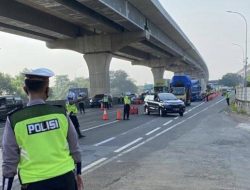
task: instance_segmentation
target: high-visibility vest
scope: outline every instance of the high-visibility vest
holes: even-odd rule
[[[14,132],[17,144],[20,148],[20,160],[18,166],[20,179],[22,184],[30,183],[48,179],[65,174],[75,168],[73,159],[70,155],[69,147],[67,139],[68,128],[69,126],[65,110],[63,107],[59,107],[43,104],[30,106],[12,113],[9,116],[10,122]]]
[[[130,105],[131,103],[131,101],[129,97],[127,96],[125,96],[124,99],[124,104],[126,104]]]
[[[230,93],[228,91],[226,94],[226,98],[230,98]]]
[[[109,97],[105,96],[104,95],[103,102],[108,102],[108,98]]]
[[[78,112],[77,106],[74,104],[72,104],[66,103],[66,107],[67,113],[71,113],[71,112],[76,115]]]

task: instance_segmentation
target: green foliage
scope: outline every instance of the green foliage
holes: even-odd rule
[[[241,76],[237,74],[233,73],[227,73],[227,74],[223,76],[221,80],[218,82],[222,85],[230,87],[234,87],[240,85],[238,84],[242,83],[242,79],[243,80]]]
[[[82,77],[75,78],[74,80],[70,81],[70,80],[67,75],[57,75],[55,81],[55,86],[51,88],[50,99],[51,100],[58,100],[65,99],[67,95],[69,89],[72,88],[89,88],[89,79],[86,79]]]
[[[12,84],[12,80],[11,76],[3,73],[0,73],[0,95],[7,94],[13,94],[15,91],[15,89],[13,85]]]
[[[114,95],[120,95],[127,92],[136,93],[138,89],[134,82],[134,81],[129,78],[128,79],[128,75],[125,71],[121,70],[116,70],[118,71],[110,71],[110,77],[111,93]]]

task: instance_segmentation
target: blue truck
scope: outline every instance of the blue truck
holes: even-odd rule
[[[185,105],[191,105],[192,89],[192,85],[191,78],[187,75],[174,75],[171,81],[170,86],[170,92],[174,94],[174,95],[185,103]]]
[[[192,93],[191,100],[192,102],[197,101],[201,101],[202,99],[202,90],[200,81],[196,79],[193,79],[191,80],[192,84],[192,90],[191,88]]]

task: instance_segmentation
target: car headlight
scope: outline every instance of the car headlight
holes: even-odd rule
[[[94,100],[90,99],[90,103],[94,102],[92,101]]]

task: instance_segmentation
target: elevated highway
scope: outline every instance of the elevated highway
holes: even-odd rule
[[[157,0],[50,0],[2,0],[0,3],[0,30],[45,41],[48,48],[55,49],[69,49],[84,54],[89,70],[91,95],[110,92],[109,72],[110,62],[112,57],[120,57],[132,61],[132,65],[142,65],[150,67],[154,76],[155,81],[163,78],[163,74],[165,70],[181,73],[185,73],[197,78],[207,81],[209,76],[208,70],[206,64],[197,50],[174,21]]]

